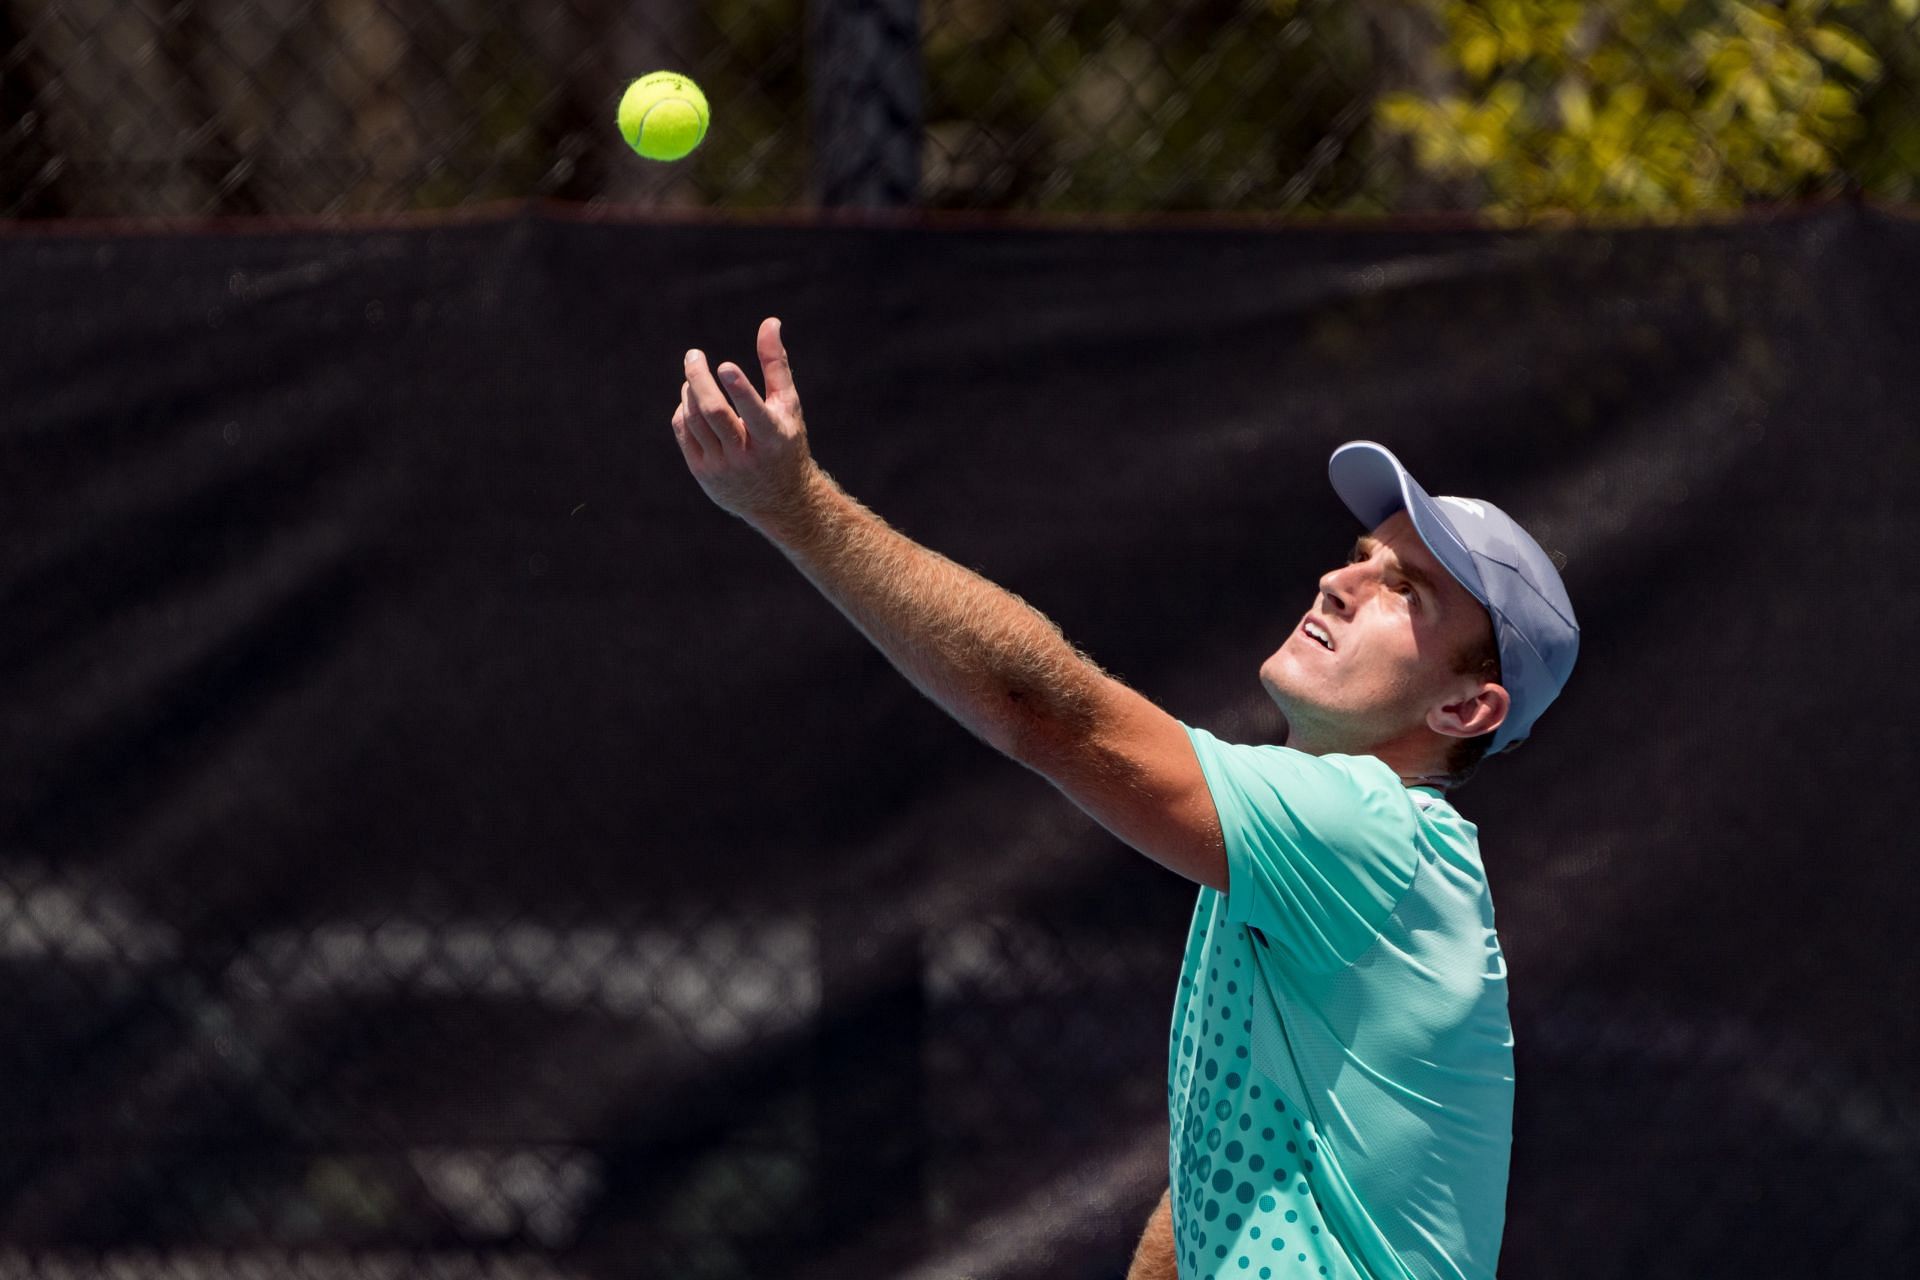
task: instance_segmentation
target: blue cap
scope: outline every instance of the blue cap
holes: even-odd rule
[[[1390,451],[1373,441],[1358,440],[1339,446],[1328,461],[1333,489],[1369,530],[1404,509],[1432,554],[1490,613],[1501,664],[1501,683],[1510,696],[1510,708],[1489,749],[1489,756],[1526,738],[1539,717],[1562,690],[1574,666],[1580,630],[1559,573],[1539,544],[1505,513],[1486,500],[1444,496],[1434,499],[1415,481]]]

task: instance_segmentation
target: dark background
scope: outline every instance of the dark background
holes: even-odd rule
[[[1920,228],[1908,215],[1839,204],[1679,230],[1084,228],[627,221],[559,207],[327,233],[9,226],[0,249],[0,1255],[26,1274],[238,1275],[254,1264],[320,1275],[1117,1277],[1166,1179],[1165,1034],[1193,887],[1116,843],[1041,779],[982,746],[916,693],[765,541],[705,502],[669,431],[686,346],[750,365],[756,321],[781,315],[818,458],[848,489],[913,537],[1028,598],[1097,660],[1180,718],[1246,742],[1278,728],[1255,674],[1358,531],[1325,480],[1326,455],[1352,437],[1387,442],[1429,490],[1492,499],[1557,552],[1584,631],[1578,670],[1531,740],[1455,797],[1478,826],[1510,966],[1519,1086],[1503,1277],[1887,1274],[1920,1243],[1920,1138],[1909,794],[1920,689],[1904,662],[1920,616],[1913,505]]]

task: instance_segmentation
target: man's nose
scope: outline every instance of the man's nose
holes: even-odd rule
[[[1320,579],[1319,586],[1322,601],[1326,603],[1328,609],[1337,612],[1344,607],[1344,601],[1340,594],[1338,582],[1334,574],[1329,573]]]
[[[1337,611],[1345,608],[1348,600],[1357,593],[1358,584],[1352,571],[1362,566],[1348,565],[1323,575],[1318,583],[1323,599],[1330,602],[1329,607]]]

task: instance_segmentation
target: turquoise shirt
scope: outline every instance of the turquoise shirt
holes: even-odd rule
[[[1236,746],[1187,727],[1222,823],[1228,862],[1228,892],[1200,888],[1173,1013],[1169,1060],[1171,1206],[1180,1276],[1356,1280],[1492,1280],[1503,1232],[1514,1080],[1505,968],[1474,827],[1433,788],[1407,788],[1385,763],[1371,756],[1311,755],[1280,746]]]

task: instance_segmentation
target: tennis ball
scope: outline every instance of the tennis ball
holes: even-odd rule
[[[634,80],[624,93],[618,108],[617,123],[628,144],[641,156],[662,161],[679,159],[692,151],[702,140],[709,124],[709,107],[703,92],[691,79],[670,71],[656,71]]]

